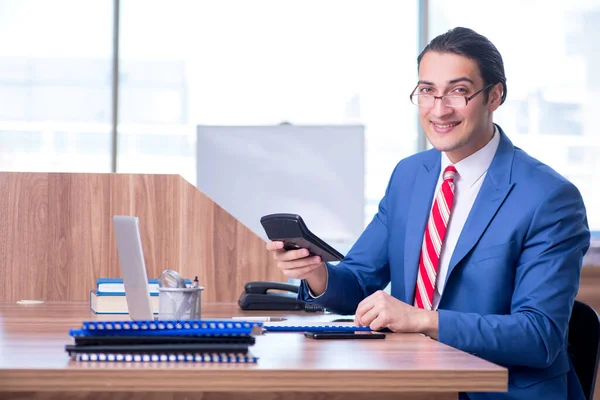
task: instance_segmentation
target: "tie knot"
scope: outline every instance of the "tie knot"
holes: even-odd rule
[[[452,165],[450,165],[445,168],[443,177],[444,181],[449,180],[454,181],[457,172],[456,168]]]

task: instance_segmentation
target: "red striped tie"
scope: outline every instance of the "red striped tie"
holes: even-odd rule
[[[457,172],[454,166],[450,165],[444,170],[443,182],[439,190],[436,195],[426,229],[422,246],[419,263],[419,271],[415,291],[415,307],[430,310],[432,309],[433,294],[435,286],[440,254],[445,235],[452,209],[454,197],[454,179]]]

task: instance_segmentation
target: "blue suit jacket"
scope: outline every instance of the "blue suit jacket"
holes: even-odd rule
[[[574,299],[578,290],[583,256],[589,247],[590,237],[583,200],[576,187],[550,168],[514,146],[500,128],[501,137],[499,146],[452,255],[445,287],[439,303],[439,341],[509,368],[509,393],[468,393],[470,399],[502,399],[583,398],[583,393],[572,368],[567,351],[568,324]],[[360,301],[391,282],[391,295],[413,305],[420,249],[441,166],[441,153],[434,149],[403,159],[395,169],[376,215],[342,262],[336,266],[328,265],[328,288],[316,301],[340,313],[353,314]],[[303,282],[298,298],[308,302],[312,301]]]

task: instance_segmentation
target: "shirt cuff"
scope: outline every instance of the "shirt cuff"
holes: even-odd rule
[[[317,299],[325,294],[328,284],[328,267],[326,262],[325,264],[327,272],[326,283],[326,288],[324,292],[320,295],[319,296],[315,296],[311,290],[310,287],[306,281],[307,280],[303,280],[306,287],[307,291],[309,295],[312,299]]]

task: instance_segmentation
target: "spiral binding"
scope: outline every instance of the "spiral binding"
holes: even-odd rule
[[[149,320],[147,321],[87,321],[83,322],[81,329],[73,329],[69,331],[70,335],[74,337],[97,336],[250,336],[262,333],[262,322],[236,321],[227,320],[225,321],[218,320],[210,321],[196,320],[176,321],[157,321]]]
[[[262,326],[262,322],[253,322],[225,320],[221,321],[188,320],[180,321],[176,320],[170,321],[161,321],[148,320],[144,321],[84,321],[82,325],[82,329],[87,330],[188,330],[192,329],[196,330],[200,329],[221,330],[250,330],[257,326]]]
[[[296,325],[265,325],[264,328],[265,331],[273,331],[288,332],[292,331],[313,332],[344,332],[367,331],[371,331],[371,328],[368,326],[359,326],[337,325],[312,325],[308,326]]]
[[[248,329],[233,329],[229,330],[215,329],[195,329],[153,330],[148,329],[144,330],[136,329],[112,329],[108,330],[104,329],[99,330],[73,329],[69,331],[70,336],[75,337],[102,336],[120,336],[124,337],[131,336],[197,336],[232,337],[245,337],[260,333],[261,332],[255,332],[254,327],[252,330]]]
[[[140,354],[86,353],[73,353],[71,358],[77,361],[88,362],[93,362],[97,361],[106,362],[196,362],[194,363],[205,362],[238,363],[256,363],[259,359],[251,354],[233,353],[172,353]]]

